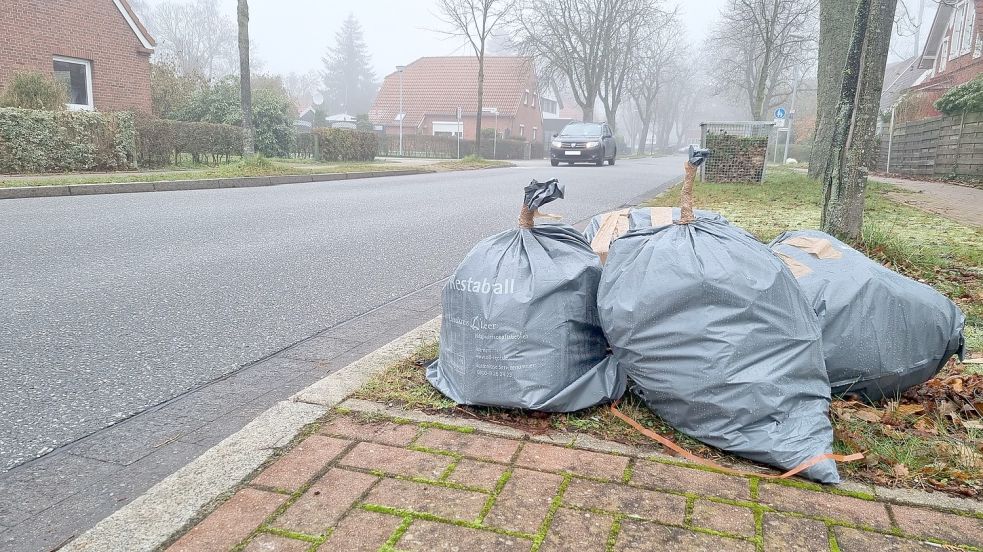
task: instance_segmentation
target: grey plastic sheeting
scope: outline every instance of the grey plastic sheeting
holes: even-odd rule
[[[651,212],[651,208],[640,207],[629,209],[629,230],[648,228],[652,227]],[[593,217],[584,232],[584,235],[588,242],[592,242],[603,222],[605,217],[608,213],[603,213]],[[699,218],[703,218],[728,222],[723,216],[716,212],[701,210],[694,210],[694,215]],[[672,221],[678,221],[680,216],[680,208],[674,207],[672,210]]]
[[[887,397],[895,397],[908,388],[926,381],[935,375],[953,354],[962,354],[965,317],[954,303],[934,289],[890,270],[829,235],[818,231],[785,232],[771,243],[772,249],[806,267],[798,281],[817,314],[821,325],[826,366],[834,395],[853,393],[872,401]],[[801,237],[826,240],[840,254],[839,258],[820,258],[786,242]]]
[[[427,379],[441,392],[459,404],[484,405],[562,412],[573,411],[621,398],[627,383],[613,358],[609,356],[597,314],[596,294],[601,272],[600,261],[581,234],[568,225],[546,224],[529,229],[508,230],[479,242],[465,258],[443,289],[443,317],[438,361],[427,370]],[[535,190],[531,199],[527,192],[527,206],[533,210],[553,197],[535,198]]]
[[[831,452],[833,436],[829,419],[830,391],[823,360],[817,317],[787,267],[765,246],[740,229],[720,221],[697,219],[694,223],[632,231],[613,243],[599,288],[598,302],[602,325],[617,360],[635,384],[633,389],[657,415],[679,430],[707,444],[787,471],[818,455]],[[801,472],[803,476],[826,484],[840,481],[834,461],[825,460]]]

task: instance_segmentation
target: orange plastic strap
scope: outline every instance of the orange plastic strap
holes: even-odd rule
[[[736,470],[722,466],[710,460],[699,457],[687,451],[668,438],[646,428],[630,417],[618,410],[616,402],[610,406],[611,413],[642,434],[656,441],[690,461],[704,465],[729,474],[740,476],[750,475],[757,477],[773,479],[784,479],[789,478],[827,459],[837,462],[849,462],[864,459],[863,453],[856,453],[849,455],[839,455],[831,453],[823,454],[809,459],[792,469],[780,475],[753,473]]]

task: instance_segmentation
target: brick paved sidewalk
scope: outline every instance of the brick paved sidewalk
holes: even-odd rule
[[[635,550],[841,550],[941,550],[927,541],[972,549],[983,548],[983,518],[886,503],[860,493],[825,489],[798,481],[779,484],[754,477],[740,478],[641,457],[596,452],[483,434],[469,428],[340,414],[326,420],[299,444],[254,477],[168,549],[173,552],[233,550],[258,551],[466,550],[470,551]]]

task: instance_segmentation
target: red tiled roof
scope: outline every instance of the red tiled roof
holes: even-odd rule
[[[456,107],[461,107],[465,115],[474,115],[477,110],[477,87],[478,59],[473,56],[451,56],[447,57],[423,57],[406,66],[403,72],[403,104],[405,113],[404,126],[412,127],[418,125],[426,115],[456,115]],[[497,108],[501,116],[514,116],[526,90],[535,93],[534,65],[531,58],[486,56],[483,104],[485,108]],[[399,112],[400,92],[400,76],[397,71],[386,76],[369,114],[370,121],[378,124],[393,125]]]

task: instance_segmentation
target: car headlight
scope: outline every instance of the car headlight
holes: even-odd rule
[[[560,148],[561,146],[561,142],[559,141],[555,140],[551,142],[551,146],[555,148]]]
[[[588,142],[587,141],[586,146],[588,149],[597,147],[601,144],[599,142],[595,141],[591,142]]]

